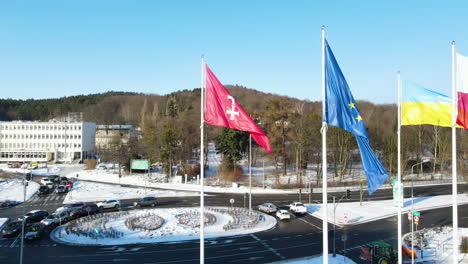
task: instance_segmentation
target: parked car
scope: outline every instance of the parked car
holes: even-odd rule
[[[101,209],[118,208],[122,205],[121,204],[119,200],[105,200],[105,201],[97,203],[97,206]]]
[[[293,202],[291,205],[290,203],[289,210],[292,212],[296,214],[306,214],[307,212],[307,208],[300,202]]]
[[[83,202],[75,202],[77,203],[65,204],[61,207],[57,208],[55,212],[66,212],[67,214],[72,211],[80,208],[80,207],[85,205],[85,203]]]
[[[138,208],[140,207],[151,206],[153,207],[157,205],[157,199],[154,197],[144,197],[144,198],[136,202],[134,202],[134,206]]]
[[[288,211],[283,209],[276,211],[276,216],[281,220],[288,220],[290,219],[290,215]]]
[[[27,241],[31,241],[39,239],[44,235],[45,231],[45,225],[41,223],[35,223],[29,227],[25,233],[24,239]]]
[[[2,231],[2,236],[5,237],[12,237],[18,235],[20,232],[21,234],[22,225],[22,221],[13,221],[9,223],[8,223]]]
[[[51,226],[53,227],[58,226],[69,221],[71,219],[66,211],[61,211],[63,212],[58,212],[51,214],[41,221],[41,223],[45,225],[46,227]]]
[[[63,185],[59,185],[56,190],[56,193],[59,194],[63,194],[67,192],[69,190]]]
[[[100,211],[99,207],[95,204],[91,204],[89,205],[85,205],[76,210],[71,211],[68,215],[72,218],[77,218],[81,217],[95,214],[100,212]]]
[[[258,210],[268,214],[277,212],[278,209],[274,204],[270,203],[265,203],[258,206]]]
[[[26,214],[25,215],[18,218],[19,221],[25,220],[25,222],[30,223],[38,222],[42,220],[50,214],[46,211],[42,210],[34,210],[32,211],[31,211]]]
[[[38,195],[46,195],[51,193],[52,191],[50,187],[49,189],[49,187],[45,185],[41,185],[39,188],[38,193]]]

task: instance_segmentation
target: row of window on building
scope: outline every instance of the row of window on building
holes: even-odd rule
[[[44,152],[34,152],[30,153],[26,152],[20,152],[16,153],[12,152],[1,152],[0,155],[1,158],[26,158],[45,159],[46,157],[46,153]]]
[[[66,143],[22,143],[14,142],[12,143],[0,143],[0,148],[15,149],[23,149],[21,148],[30,149],[42,149],[46,148],[50,149],[63,148],[81,148],[81,144],[79,143],[72,144]]]
[[[0,134],[0,139],[66,139],[81,139],[81,134],[66,134],[68,135],[60,134]]]
[[[77,125],[55,124],[7,124],[9,125],[5,124],[4,125],[0,125],[0,130],[81,130],[81,125]]]

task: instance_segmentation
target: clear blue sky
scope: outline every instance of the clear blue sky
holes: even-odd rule
[[[327,38],[356,98],[379,103],[392,103],[396,101],[396,71],[401,70],[403,76],[426,87],[446,94],[450,93],[451,40],[456,40],[458,51],[468,56],[468,1],[274,1],[270,0],[230,1],[156,1],[81,0],[77,1],[16,1],[0,1],[0,98],[46,98],[102,92],[111,90],[163,94],[183,89],[191,89],[200,86],[200,55],[205,54],[208,64],[224,84],[238,84],[262,91],[311,100],[320,100],[321,65],[320,28],[322,24],[327,26]]]

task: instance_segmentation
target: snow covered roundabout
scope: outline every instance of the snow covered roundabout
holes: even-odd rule
[[[57,242],[75,245],[116,245],[146,243],[173,242],[198,239],[200,220],[198,208],[167,208],[162,209],[150,209],[114,212],[93,215],[75,220],[55,229],[51,234],[51,238]],[[277,222],[274,217],[255,211],[249,216],[248,209],[240,208],[212,207],[205,209],[205,238],[241,235],[272,229]]]

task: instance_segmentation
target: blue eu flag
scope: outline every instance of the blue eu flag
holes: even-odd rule
[[[355,135],[359,148],[363,165],[368,182],[368,191],[370,195],[381,186],[386,180],[388,176],[387,172],[372,150],[369,143],[368,135],[358,108],[342,72],[333,54],[328,42],[325,42],[325,72],[326,94],[325,96],[326,112],[323,117],[324,121],[331,125],[341,128]]]

